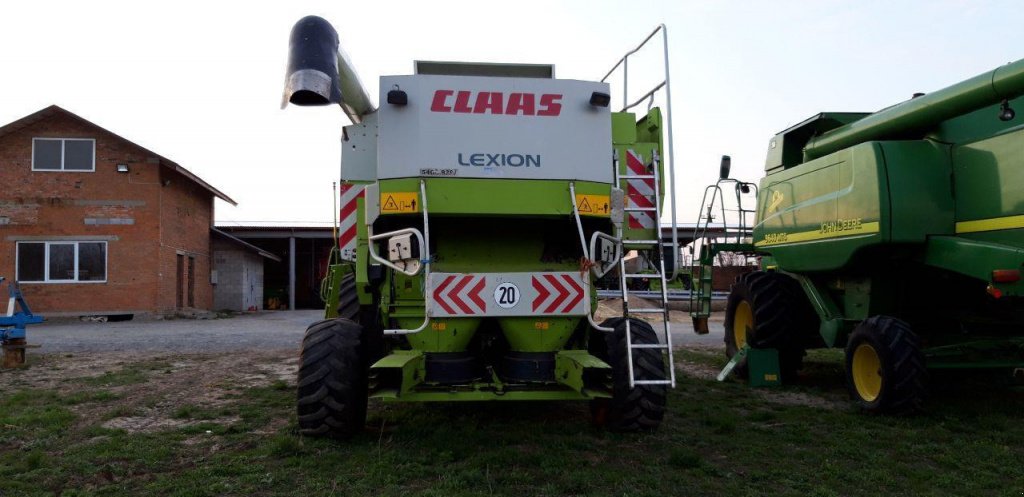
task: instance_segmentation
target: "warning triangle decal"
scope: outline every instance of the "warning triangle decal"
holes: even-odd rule
[[[588,213],[592,212],[592,210],[590,205],[586,197],[585,196],[579,206],[579,212],[584,213]]]
[[[382,208],[384,210],[399,210],[399,208],[393,197],[389,195]]]

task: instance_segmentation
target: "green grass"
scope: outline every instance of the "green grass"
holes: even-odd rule
[[[84,403],[121,410],[125,400],[98,392],[87,398],[46,390],[0,391],[0,495],[147,495],[202,496],[228,495],[361,496],[585,495],[590,496],[746,495],[836,496],[859,495],[1020,495],[1024,490],[1024,394],[1014,388],[970,381],[939,386],[924,414],[912,417],[865,416],[841,402],[830,408],[772,402],[772,391],[754,391],[737,382],[718,383],[680,376],[679,387],[671,393],[669,414],[661,429],[653,434],[612,434],[589,426],[586,405],[573,403],[409,404],[374,405],[366,431],[347,443],[297,437],[291,389],[280,384],[237,390],[227,405],[213,408],[185,404],[167,415],[189,421],[187,426],[156,433],[131,434],[83,422],[73,410]],[[782,390],[842,401],[841,364],[827,355],[813,358],[800,385]],[[714,365],[724,363],[720,357],[689,351],[681,356]],[[218,419],[238,420],[224,425]]]

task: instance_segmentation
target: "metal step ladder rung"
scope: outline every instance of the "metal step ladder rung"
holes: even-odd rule
[[[657,344],[633,344],[631,349],[668,349],[667,345],[659,343]]]
[[[628,310],[629,313],[648,314],[664,313],[667,310],[663,308],[632,308]]]
[[[632,246],[635,245],[659,245],[662,243],[658,240],[654,240],[636,239],[638,240],[623,239],[623,244]]]
[[[628,273],[623,276],[629,278],[648,278],[646,279],[655,278],[661,278],[661,274],[651,273]]]
[[[670,380],[634,380],[634,385],[671,385],[674,383]]]

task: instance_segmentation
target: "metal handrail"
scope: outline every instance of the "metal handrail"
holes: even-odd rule
[[[672,250],[674,258],[673,271],[669,280],[674,279],[678,276],[681,264],[679,249],[678,226],[676,210],[676,191],[674,165],[673,115],[672,108],[670,70],[668,51],[668,42],[667,27],[663,24],[659,24],[642,42],[633,49],[629,51],[599,80],[604,83],[621,65],[623,69],[623,104],[627,105],[629,101],[628,84],[628,58],[642,49],[660,31],[662,35],[664,66],[664,80],[636,102],[623,108],[622,111],[626,111],[648,98],[653,98],[654,93],[663,88],[665,89],[667,118],[666,117],[669,167],[668,172],[671,213],[672,239]]]

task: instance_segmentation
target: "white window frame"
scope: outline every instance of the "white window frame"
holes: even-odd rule
[[[101,240],[59,241],[27,240],[16,242],[15,253],[15,265],[16,281],[20,284],[97,284],[107,283],[109,270],[109,242]],[[79,268],[79,249],[78,245],[82,243],[102,243],[104,246],[104,277],[102,280],[78,280]],[[20,275],[19,246],[24,243],[28,244],[35,243],[40,243],[44,244],[44,280],[22,281]],[[50,280],[50,245],[74,245],[74,279],[68,279]]]
[[[85,173],[91,173],[96,171],[96,140],[91,138],[57,137],[33,137],[32,142],[31,163],[31,171],[48,172]],[[65,142],[69,140],[82,141],[88,141],[92,142],[92,162],[91,169],[86,170],[72,169],[70,170],[65,168],[64,160],[65,150]],[[37,169],[35,165],[35,148],[37,140],[61,141],[61,158],[60,169]]]

